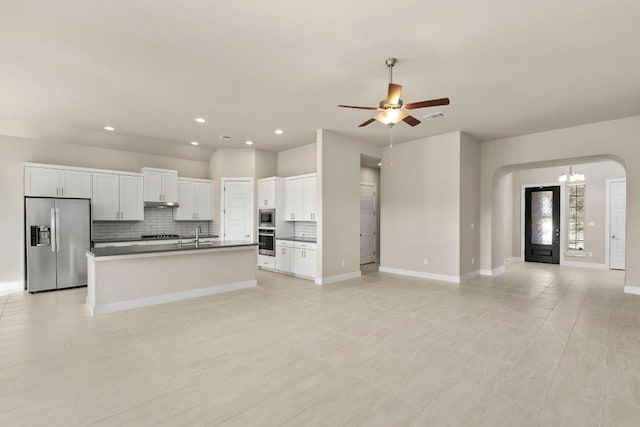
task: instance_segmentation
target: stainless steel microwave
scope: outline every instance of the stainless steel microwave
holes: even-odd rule
[[[275,209],[259,209],[259,227],[275,227]]]

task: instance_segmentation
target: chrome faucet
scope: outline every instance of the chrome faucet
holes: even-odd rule
[[[199,236],[201,231],[201,227],[199,224],[196,228],[195,235],[195,241],[196,245],[199,244]]]

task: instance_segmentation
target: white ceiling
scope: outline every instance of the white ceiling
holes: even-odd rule
[[[260,1],[232,0],[0,0],[0,134],[65,141],[204,160],[218,146],[243,146],[247,138],[256,142],[253,147],[275,151],[315,141],[316,128],[330,129],[364,141],[382,145],[389,141],[389,130],[379,122],[357,129],[374,112],[337,108],[338,104],[374,106],[385,97],[388,74],[384,61],[389,56],[398,57],[393,80],[404,86],[404,103],[443,97],[451,98],[451,106],[414,110],[416,118],[439,110],[448,116],[412,128],[402,122],[394,128],[395,143],[461,129],[485,140],[640,114],[640,24],[640,3],[636,0],[508,0],[387,1],[283,0]],[[233,136],[232,142],[222,142],[217,136],[224,134]],[[202,126],[193,121],[198,115],[209,120]],[[116,127],[116,134],[101,130],[106,124]],[[285,135],[274,135],[275,128],[285,129]],[[200,141],[201,147],[189,146],[191,140]]]

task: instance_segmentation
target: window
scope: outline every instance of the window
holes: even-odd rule
[[[584,222],[585,214],[584,210],[585,202],[585,184],[572,184],[567,186],[568,192],[568,205],[569,209],[568,226],[568,241],[567,248],[569,252],[575,252],[584,253]]]

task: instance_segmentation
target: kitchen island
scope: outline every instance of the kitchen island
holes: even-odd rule
[[[87,304],[92,315],[117,311],[231,291],[256,286],[257,243],[242,241],[220,241],[200,244],[177,244],[94,248],[87,251],[88,283]]]

